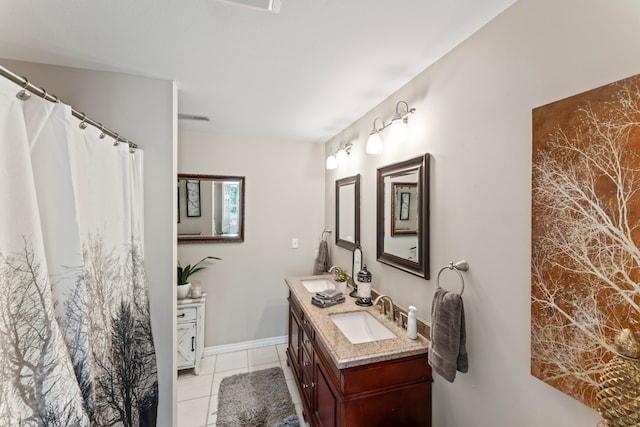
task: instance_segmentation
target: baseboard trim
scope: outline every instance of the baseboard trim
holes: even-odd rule
[[[262,347],[270,345],[278,345],[287,343],[287,335],[283,336],[242,342],[209,347],[205,347],[203,351],[203,356],[209,356],[226,353]]]

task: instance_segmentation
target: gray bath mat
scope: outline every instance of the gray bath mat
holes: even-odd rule
[[[218,397],[218,408],[216,426],[221,427],[299,427],[299,421],[289,393],[284,375],[281,368],[276,367],[249,373],[235,375],[223,379],[220,386]]]

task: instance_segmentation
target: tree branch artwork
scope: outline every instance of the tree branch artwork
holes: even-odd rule
[[[25,239],[24,251],[8,255],[0,253],[0,426],[128,426],[155,425],[158,386],[156,362],[149,313],[148,293],[140,242],[132,238],[130,247],[124,251],[106,250],[102,236],[88,238],[83,250],[84,266],[68,269],[76,277],[75,286],[64,299],[56,301],[51,294],[52,284],[48,277],[42,256],[35,251],[29,239]],[[60,302],[60,318],[56,318],[55,307]]]
[[[600,374],[614,353],[614,335],[624,327],[640,333],[640,197],[640,76],[635,76],[533,110],[531,313],[531,374],[593,408],[597,408],[595,394]]]

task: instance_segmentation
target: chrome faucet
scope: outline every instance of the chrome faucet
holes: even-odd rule
[[[388,300],[389,306],[389,308],[388,319],[392,321],[394,320],[394,307],[392,299],[389,296],[385,295],[380,295],[374,300],[373,304],[374,306],[378,304],[378,302],[382,301],[381,307],[380,310],[381,314],[386,314],[385,311],[385,306],[384,299]]]
[[[333,266],[332,266],[328,269],[328,273],[329,273],[333,272],[334,276],[334,280],[337,280],[342,271],[343,270],[339,267],[335,265]]]

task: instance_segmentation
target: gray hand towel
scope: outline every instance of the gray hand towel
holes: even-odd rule
[[[312,304],[317,306],[323,308],[329,307],[337,304],[342,303],[345,301],[345,297],[342,295],[330,300],[325,300],[319,299],[314,296],[312,297],[311,302]]]
[[[441,288],[437,288],[434,293],[431,312],[430,344],[428,360],[433,370],[450,382],[454,381],[457,370],[464,373],[468,371],[468,358],[466,350],[466,335],[463,302],[459,294],[449,292]]]
[[[342,292],[336,289],[327,289],[327,290],[319,292],[317,292],[315,296],[319,299],[325,300],[330,299],[334,299],[334,298],[339,296],[343,296]]]
[[[322,274],[328,271],[330,262],[329,258],[329,254],[328,245],[326,240],[321,240],[318,251],[318,255],[315,261],[314,266],[314,275]]]

